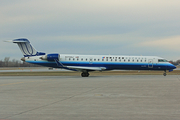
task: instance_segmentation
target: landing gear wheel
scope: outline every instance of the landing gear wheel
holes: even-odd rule
[[[166,75],[166,70],[164,70],[164,74],[162,75],[166,76],[167,74]]]
[[[163,75],[166,76],[168,74],[164,73]]]
[[[82,72],[84,73],[81,73],[81,76],[84,77],[88,77],[89,75],[88,71],[87,73]]]

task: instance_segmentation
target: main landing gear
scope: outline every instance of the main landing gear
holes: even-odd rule
[[[164,76],[168,75],[166,73],[166,69],[163,74]]]
[[[89,75],[89,73],[87,72],[82,72],[81,75],[83,77],[88,77]]]

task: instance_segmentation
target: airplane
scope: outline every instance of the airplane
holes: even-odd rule
[[[154,56],[138,56],[118,55],[89,55],[69,54],[65,54],[53,53],[47,54],[43,52],[39,52],[31,45],[29,40],[25,38],[21,38],[19,39],[15,39],[7,42],[17,43],[19,47],[24,56],[21,60],[29,63],[54,68],[61,68],[74,71],[78,71],[82,72],[81,75],[83,77],[87,77],[89,76],[89,72],[94,71],[99,71],[120,70],[151,70],[164,71],[163,75],[166,76],[166,72],[167,70],[170,72],[174,70],[172,69],[176,69],[176,67],[165,59],[160,57]]]

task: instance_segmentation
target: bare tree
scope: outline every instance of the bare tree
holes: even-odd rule
[[[16,60],[14,59],[10,60],[10,57],[5,57],[3,62],[1,59],[0,63],[0,67],[39,67],[39,65],[30,64],[25,62],[19,61],[21,60]]]
[[[9,63],[10,57],[5,57],[4,60],[4,65],[7,67],[9,67]]]

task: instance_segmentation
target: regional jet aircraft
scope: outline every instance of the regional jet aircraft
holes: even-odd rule
[[[81,75],[83,77],[87,77],[89,76],[89,72],[94,71],[98,71],[117,70],[153,70],[164,71],[164,76],[166,76],[166,71],[168,70],[169,72],[173,71],[176,67],[163,58],[154,56],[135,56],[115,55],[87,55],[69,54],[65,54],[53,53],[47,54],[43,52],[38,52],[30,43],[28,39],[20,38],[22,39],[15,39],[10,42],[17,43],[20,49],[24,56],[21,60],[30,63],[48,67],[57,68],[61,68],[69,70],[78,71],[82,72]]]

